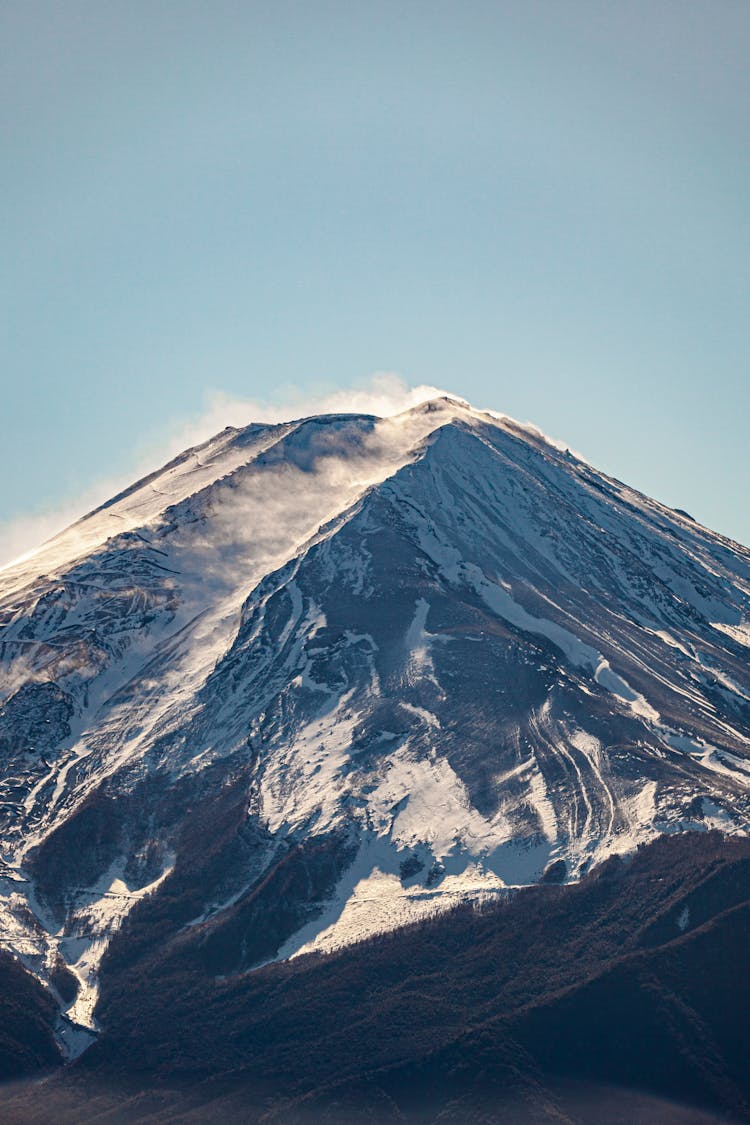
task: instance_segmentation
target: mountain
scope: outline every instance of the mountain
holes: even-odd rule
[[[337,414],[225,431],[145,478],[0,575],[0,897],[2,946],[36,979],[23,984],[57,1013],[48,1022],[66,1058],[75,1058],[97,1038],[99,993],[157,944],[221,980],[312,951],[333,952],[463,904],[507,903],[532,884],[550,900],[608,860],[672,833],[746,837],[750,820],[750,552],[596,470],[532,428],[445,397],[389,419]]]

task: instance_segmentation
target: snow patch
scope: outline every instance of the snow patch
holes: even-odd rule
[[[719,621],[712,621],[711,627],[724,633],[741,645],[750,648],[750,622],[743,622],[738,625],[729,624]]]
[[[98,1030],[93,1014],[98,997],[98,974],[101,961],[111,937],[137,902],[155,891],[173,870],[173,860],[156,879],[147,885],[137,889],[131,889],[122,876],[124,860],[120,859],[113,864],[108,871],[90,891],[82,891],[79,896],[85,902],[74,910],[68,924],[55,935],[57,947],[68,967],[78,980],[79,986],[75,1000],[64,1013],[74,1024],[94,1032]]]
[[[322,915],[305,926],[280,949],[275,960],[289,959],[310,952],[327,952],[425,918],[467,901],[481,902],[508,893],[501,880],[479,862],[465,862],[460,871],[443,876],[438,886],[432,887],[421,884],[404,887],[399,876],[399,852],[386,838],[368,835],[364,837],[355,860],[340,882],[336,895]]]

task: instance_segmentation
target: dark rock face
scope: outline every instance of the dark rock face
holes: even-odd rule
[[[26,683],[10,696],[0,709],[0,758],[7,768],[15,758],[27,757],[31,760],[55,758],[59,746],[71,735],[70,719],[74,709],[71,699],[54,683]]]
[[[20,955],[67,1014],[69,1054],[89,1042],[107,1007],[94,1008],[114,966],[138,966],[158,945],[197,978],[232,977],[312,948],[329,952],[462,904],[505,903],[515,888],[536,885],[546,904],[593,870],[603,886],[617,868],[601,864],[663,834],[746,835],[750,819],[750,553],[552,447],[532,431],[447,401],[390,422],[341,415],[223,433],[122,494],[54,541],[38,558],[0,576],[0,651],[5,679],[0,707],[0,899],[6,946]],[[73,999],[63,964],[78,982]]]
[[[559,884],[565,881],[567,874],[567,866],[564,860],[556,860],[545,869],[542,878],[542,882],[549,884]]]

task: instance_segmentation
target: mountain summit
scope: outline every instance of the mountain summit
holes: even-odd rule
[[[750,552],[592,468],[532,428],[443,397],[396,416],[330,415],[228,430],[171,461],[0,574],[0,813],[2,941],[50,991],[61,1011],[59,1037],[73,1056],[92,1039],[101,962],[113,935],[136,905],[159,920],[161,939],[186,943],[219,976],[312,950],[331,950],[464,901],[506,896],[526,883],[575,881],[612,853],[628,853],[659,834],[712,829],[747,835],[750,822]]]

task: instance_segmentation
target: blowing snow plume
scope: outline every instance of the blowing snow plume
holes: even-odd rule
[[[429,385],[410,387],[398,374],[377,372],[370,380],[352,388],[309,395],[292,388],[275,403],[257,399],[244,399],[219,391],[208,392],[206,409],[197,417],[163,426],[163,435],[152,442],[135,458],[130,474],[118,478],[106,477],[89,486],[81,496],[64,499],[47,510],[34,514],[25,514],[0,523],[0,569],[13,565],[32,554],[43,544],[119,492],[135,477],[147,476],[162,462],[190,447],[203,444],[227,426],[242,428],[253,422],[271,424],[312,415],[332,413],[357,413],[388,417],[445,393]]]

